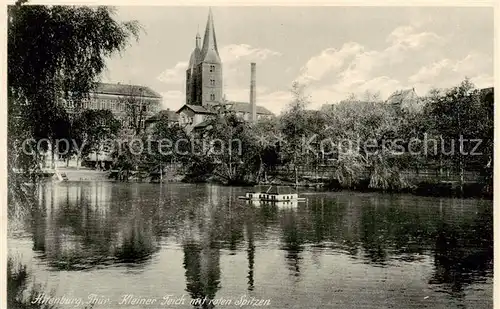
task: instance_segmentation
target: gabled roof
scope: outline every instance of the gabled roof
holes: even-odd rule
[[[270,185],[272,186],[266,185],[258,185],[254,187],[254,192],[259,193],[265,193],[274,195],[291,194],[295,194],[297,193],[295,189],[289,186],[282,186]]]
[[[229,109],[236,112],[240,112],[251,113],[251,105],[246,102],[242,102],[230,101],[226,103],[231,105]],[[269,110],[262,106],[257,105],[256,108],[256,112],[257,114],[266,115],[273,115],[273,113],[269,111]]]
[[[417,97],[416,93],[414,89],[407,89],[405,90],[401,90],[397,91],[390,95],[386,102],[390,104],[401,104],[404,100],[409,99],[416,99]]]
[[[204,120],[206,121],[203,121],[200,123],[194,126],[195,129],[199,129],[207,127],[210,123],[212,121],[208,120]]]
[[[98,83],[96,88],[94,92],[98,94],[105,94],[125,96],[139,96],[162,99],[161,95],[148,87],[144,86],[116,83],[118,84],[106,83]]]
[[[212,111],[207,110],[206,108],[200,105],[190,105],[186,104],[182,106],[176,113],[179,113],[186,108],[192,110],[194,113],[199,114],[214,114],[214,112]]]

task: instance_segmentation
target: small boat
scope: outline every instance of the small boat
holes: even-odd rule
[[[306,198],[300,198],[296,190],[290,187],[286,186],[255,186],[253,192],[249,192],[244,195],[237,198],[245,200],[252,201],[279,203],[288,202],[302,202],[306,201]]]

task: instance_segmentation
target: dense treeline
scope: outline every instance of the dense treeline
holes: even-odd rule
[[[98,111],[81,111],[70,116],[60,101],[72,101],[77,111],[80,103],[92,88],[104,66],[104,59],[113,53],[122,50],[131,36],[137,36],[139,28],[135,22],[119,23],[112,19],[113,11],[107,8],[25,6],[20,3],[9,8],[9,72],[9,172],[17,169],[30,174],[39,167],[41,155],[38,148],[34,155],[27,155],[21,151],[20,142],[30,139],[36,141],[49,140],[45,147],[55,149],[68,158],[76,155],[79,160],[105,149],[104,141],[119,138],[123,140],[113,153],[115,169],[127,171],[142,170],[148,172],[162,170],[165,165],[177,164],[189,180],[215,180],[226,183],[255,183],[273,181],[279,176],[282,181],[300,183],[305,170],[311,175],[319,168],[328,167],[327,176],[340,187],[354,188],[365,182],[369,188],[388,190],[404,190],[413,184],[406,176],[408,171],[435,170],[437,175],[452,174],[459,175],[459,186],[463,188],[467,171],[479,171],[484,177],[484,183],[491,185],[492,177],[493,129],[493,94],[478,90],[468,79],[449,89],[432,91],[414,105],[388,104],[372,96],[362,101],[351,98],[314,112],[302,86],[295,83],[292,88],[293,99],[284,113],[273,119],[260,120],[254,125],[221,108],[204,130],[189,136],[180,125],[172,125],[165,116],[150,130],[135,130],[132,136],[120,135],[120,125],[110,112]],[[71,140],[70,144],[54,144],[59,139]],[[43,21],[41,25],[33,28],[34,21]],[[161,145],[161,141],[168,141],[167,145]],[[43,50],[32,46],[44,46]],[[96,31],[87,31],[91,26]]]
[[[288,180],[300,183],[299,170],[313,171],[319,166],[329,166],[329,177],[343,187],[356,187],[360,181],[368,181],[369,188],[387,190],[404,190],[412,185],[411,179],[406,179],[404,171],[434,170],[436,175],[453,174],[458,175],[460,189],[464,184],[465,171],[481,172],[486,182],[492,182],[493,126],[493,93],[479,90],[467,79],[458,85],[449,89],[430,91],[428,95],[412,105],[390,104],[378,100],[366,101],[351,99],[327,106],[318,111],[308,110],[309,102],[303,88],[296,83],[293,87],[294,98],[284,114],[271,120],[262,120],[253,125],[222,109],[213,118],[207,129],[194,135],[194,143],[187,145],[189,151],[173,151],[168,160],[182,163],[191,179],[214,179],[227,183],[250,183],[270,181],[278,169],[288,171]],[[179,127],[167,127],[161,124],[154,133],[154,139],[177,140],[181,138],[187,138]],[[165,161],[165,156],[153,156],[148,159],[158,162]]]

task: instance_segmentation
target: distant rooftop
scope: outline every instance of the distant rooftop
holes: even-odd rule
[[[405,90],[401,90],[397,91],[390,95],[386,102],[390,104],[399,104],[403,103],[404,100],[413,100],[418,99],[418,97],[414,89],[407,89]]]
[[[251,106],[249,103],[245,102],[230,101],[226,103],[231,105],[230,109],[236,112],[240,112],[251,113]],[[268,115],[272,115],[273,113],[269,111],[269,110],[262,106],[257,105],[256,108],[256,112],[257,114]]]
[[[147,119],[148,122],[152,122],[160,120],[163,117],[165,117],[170,121],[174,122],[178,121],[178,115],[175,111],[171,110],[162,110],[158,112],[158,113],[151,117]]]
[[[144,86],[117,83],[113,84],[114,83],[98,83],[97,87],[95,91],[96,93],[103,94],[118,95],[125,96],[130,96],[130,95],[161,99],[162,97],[161,95],[148,87]]]
[[[200,105],[190,105],[186,104],[180,108],[177,112],[179,112],[185,108],[191,109],[194,112],[200,114],[211,114],[215,113],[216,107],[223,105],[221,104],[214,105],[208,108]],[[243,102],[229,101],[224,103],[225,105],[229,105],[228,109],[235,112],[240,112],[251,113],[251,107],[249,103]],[[264,107],[257,105],[257,111],[256,109],[257,114],[264,115],[272,115],[274,114]]]
[[[184,109],[189,109],[198,114],[214,114],[214,112],[209,110],[203,106],[199,105],[192,105],[186,104],[182,106],[177,112],[178,113]]]
[[[209,119],[205,120],[198,124],[193,127],[196,129],[200,129],[205,128],[209,126],[211,122],[211,120],[207,120]]]

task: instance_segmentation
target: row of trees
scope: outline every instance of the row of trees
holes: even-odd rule
[[[299,183],[300,169],[312,170],[323,165],[330,165],[331,177],[346,187],[356,186],[360,179],[368,177],[372,188],[401,189],[409,184],[403,176],[402,170],[417,170],[431,166],[436,169],[455,172],[463,176],[467,169],[480,169],[491,165],[493,148],[493,99],[486,99],[468,79],[448,90],[432,90],[417,111],[383,103],[376,95],[367,95],[361,101],[353,97],[318,111],[309,110],[310,101],[301,85],[295,84],[292,89],[294,98],[285,113],[276,118],[263,120],[251,125],[222,109],[212,118],[206,130],[198,134],[194,141],[180,144],[174,152],[161,152],[155,145],[146,151],[134,151],[134,145],[125,143],[115,155],[117,167],[126,170],[141,168],[151,170],[173,162],[180,164],[191,178],[202,179],[213,177],[228,183],[266,181],[285,167],[291,180]],[[10,170],[17,168],[27,171],[37,170],[41,159],[39,153],[27,156],[19,153],[19,143],[27,139],[51,141],[52,147],[69,156],[79,153],[85,156],[102,148],[102,140],[117,136],[120,126],[109,111],[85,111],[72,118],[59,103],[61,97],[79,105],[95,85],[95,81],[104,68],[105,59],[114,53],[123,50],[131,37],[137,37],[140,29],[136,22],[118,23],[113,18],[113,10],[109,8],[27,6],[19,3],[9,8],[8,75],[9,138],[8,142]],[[142,129],[144,110],[133,107],[132,112],[139,113],[132,123],[134,138],[140,138],[146,143],[167,139],[171,142],[194,139],[177,125],[171,125],[168,118],[160,119],[152,132],[146,133]],[[430,147],[438,150],[411,154],[412,139],[435,141]],[[57,139],[67,139],[75,142],[70,144],[54,144]],[[203,142],[219,141],[210,148]],[[129,96],[133,102],[127,106],[136,106],[135,96]],[[476,142],[469,140],[482,140],[477,149],[473,149]],[[482,154],[469,155],[472,150]]]
[[[153,132],[153,140],[166,139],[170,140],[189,139],[194,141],[183,149],[162,156],[155,146],[147,157],[136,158],[157,165],[163,162],[180,162],[185,168],[186,173],[196,179],[216,178],[226,183],[257,182],[268,181],[270,175],[276,175],[276,170],[285,168],[291,181],[300,182],[299,169],[313,171],[319,166],[329,166],[330,177],[345,187],[354,187],[363,179],[369,179],[369,187],[387,190],[400,190],[409,187],[411,183],[405,176],[404,171],[434,170],[438,173],[454,173],[459,175],[463,185],[465,171],[470,170],[485,172],[491,179],[493,146],[493,95],[485,95],[466,78],[462,83],[449,89],[430,91],[428,96],[418,102],[420,108],[412,109],[396,104],[388,104],[379,100],[363,101],[353,98],[325,107],[318,111],[308,109],[310,103],[303,87],[296,83],[292,90],[294,98],[285,113],[276,118],[263,120],[253,124],[243,121],[231,113],[221,110],[211,119],[208,128],[194,137],[188,137],[180,127],[168,125],[166,121],[160,123]]]

